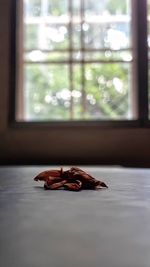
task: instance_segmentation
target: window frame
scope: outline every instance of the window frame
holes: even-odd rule
[[[124,120],[85,120],[75,121],[77,120],[69,121],[17,121],[15,113],[16,105],[16,95],[17,79],[16,75],[17,71],[17,56],[16,58],[17,50],[17,9],[18,7],[17,0],[12,1],[11,29],[12,34],[11,37],[11,75],[9,105],[9,123],[10,127],[39,128],[48,127],[52,128],[54,127],[58,128],[63,127],[99,127],[97,128],[106,127],[110,128],[119,127],[130,127],[150,127],[150,122],[148,118],[148,58],[147,35],[147,0],[131,0],[132,6],[132,17],[133,37],[133,52],[134,50],[133,60],[134,68],[133,66],[134,74],[133,90],[135,101],[135,112],[138,119]]]

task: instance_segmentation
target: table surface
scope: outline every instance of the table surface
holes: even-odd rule
[[[150,267],[150,261],[150,169],[130,169],[118,167],[81,167],[95,177],[105,181],[109,185],[109,189],[99,190],[91,190],[76,192],[62,190],[48,191],[44,191],[42,182],[36,183],[32,178],[40,172],[50,168],[42,166],[23,166],[18,167],[0,167],[0,266],[3,267],[107,267]]]

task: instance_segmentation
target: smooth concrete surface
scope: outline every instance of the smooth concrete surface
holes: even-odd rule
[[[72,192],[63,190],[53,191],[44,191],[42,182],[37,183],[33,181],[33,177],[42,171],[50,168],[42,166],[29,166],[23,167],[0,167],[0,266],[3,267],[109,267],[150,267],[150,169],[127,169],[119,167],[81,167],[97,178],[105,181],[108,185],[109,189],[94,191],[90,190],[77,192]]]

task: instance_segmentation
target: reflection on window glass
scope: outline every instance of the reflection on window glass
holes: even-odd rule
[[[95,0],[19,0],[23,2],[23,14],[22,23],[20,20],[20,28],[23,24],[22,56],[23,62],[21,66],[23,80],[19,89],[22,90],[22,101],[24,104],[19,112],[23,115],[21,120],[28,121],[45,121],[89,120],[105,120],[132,119],[131,100],[132,69],[131,30],[131,0],[120,1],[104,0],[99,1]]]

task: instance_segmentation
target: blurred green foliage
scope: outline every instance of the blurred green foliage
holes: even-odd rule
[[[59,61],[64,60],[65,53],[61,52],[56,53],[54,49],[69,49],[68,29],[62,26],[52,25],[47,28],[49,34],[45,42],[46,48],[54,50],[45,58],[50,62],[44,64],[44,60],[40,59],[41,63],[36,63],[35,57],[30,63],[30,58],[24,65],[24,99],[25,113],[28,120],[75,120],[124,119],[128,118],[130,109],[130,83],[131,77],[130,63],[116,62],[109,61],[108,55],[106,59],[105,50],[101,55],[101,59],[105,60],[105,63],[101,63],[89,61],[82,64],[77,60],[73,63],[59,63]],[[39,26],[34,25],[25,25],[24,38],[24,43],[25,49],[33,51],[42,51],[41,44],[41,39],[39,40]],[[127,10],[127,1],[114,0],[102,0],[98,8],[113,15],[117,14],[126,14]],[[48,0],[47,14],[53,16],[60,16],[67,13],[67,1],[53,0]],[[27,7],[26,16],[41,16],[43,11],[41,4],[41,0],[32,0]],[[106,36],[96,36],[96,41],[102,39],[105,46],[107,31],[101,31]],[[87,0],[86,11],[90,10],[93,0]],[[68,52],[67,57],[71,60],[73,55]],[[78,32],[78,37],[76,42],[80,42],[80,32]],[[97,51],[97,56],[96,61],[100,57]],[[50,61],[57,61],[52,65]],[[116,54],[116,59],[120,56]],[[80,43],[76,45],[80,47]],[[84,35],[86,38],[86,31]],[[111,25],[107,28],[110,29]],[[81,57],[82,60],[83,53]],[[113,59],[115,58],[113,54]]]

